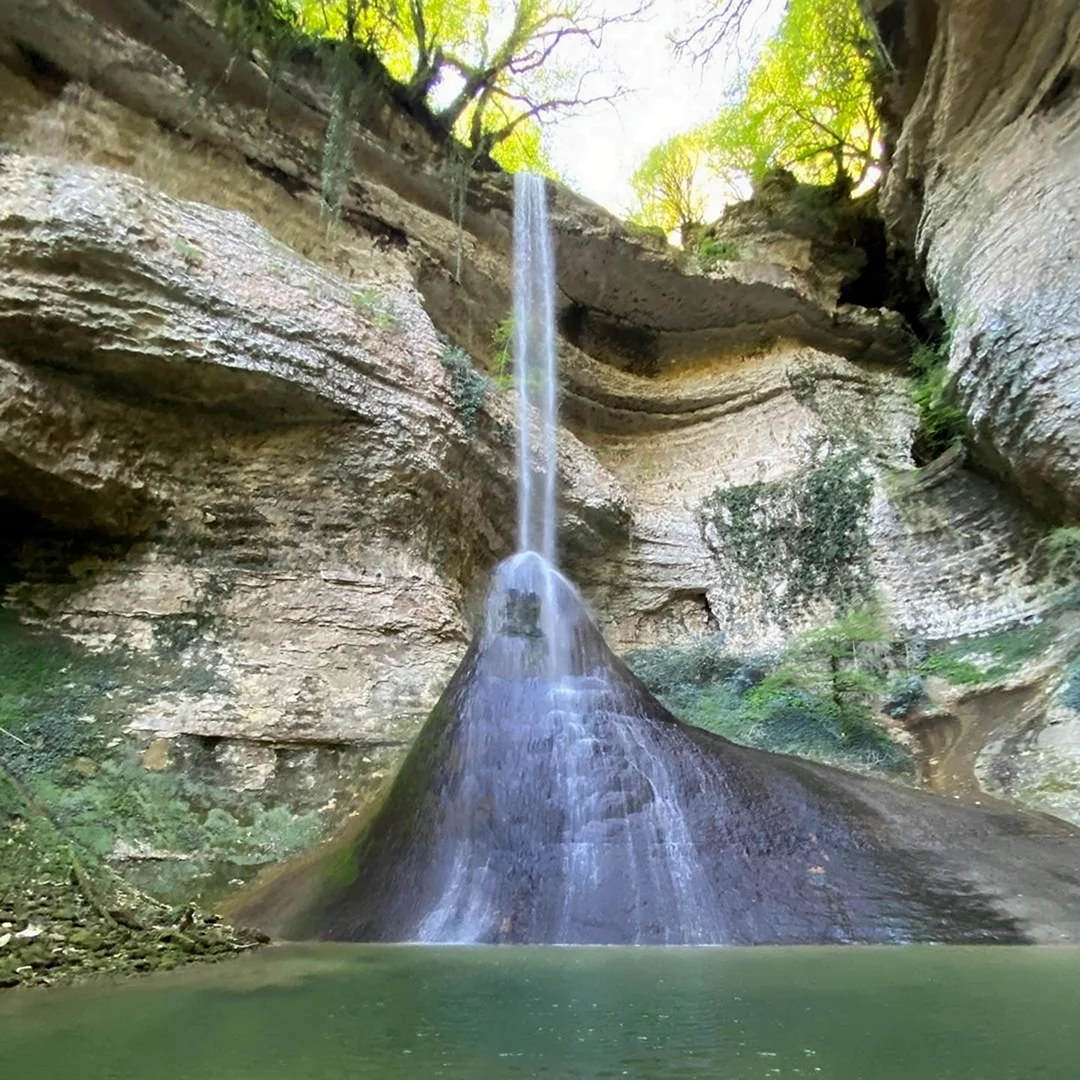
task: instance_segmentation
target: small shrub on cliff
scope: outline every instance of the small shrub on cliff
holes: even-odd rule
[[[356,307],[368,314],[379,328],[386,330],[399,330],[401,326],[401,319],[392,301],[381,293],[373,286],[367,286],[354,293],[353,300]]]
[[[476,370],[469,355],[461,349],[450,345],[446,345],[440,358],[443,367],[449,372],[451,380],[451,393],[465,429],[470,433],[475,433],[477,426],[477,418],[484,405],[489,387],[489,380],[480,372]]]
[[[918,675],[909,673],[896,676],[890,680],[885,689],[884,710],[890,717],[899,718],[906,716],[927,697],[925,680]]]
[[[189,268],[193,266],[200,266],[204,260],[204,253],[199,247],[180,236],[173,237],[173,247],[176,252],[184,261]]]
[[[506,388],[513,381],[514,361],[512,353],[512,345],[515,333],[515,324],[513,314],[508,312],[494,329],[491,340],[497,351],[492,361],[492,378],[495,385],[501,389]]]
[[[701,268],[707,272],[715,268],[719,263],[729,261],[737,261],[741,258],[740,251],[734,243],[709,236],[704,236],[697,246],[696,252]]]
[[[937,457],[965,437],[967,428],[965,413],[952,401],[952,390],[947,367],[948,343],[942,343],[937,349],[927,345],[920,345],[910,359],[909,364],[914,377],[911,393],[912,400],[918,410],[919,422],[913,446],[913,455],[918,463],[923,464]]]
[[[1066,526],[1051,530],[1037,545],[1037,552],[1044,560],[1046,578],[1054,584],[1064,585],[1080,580],[1080,526]]]

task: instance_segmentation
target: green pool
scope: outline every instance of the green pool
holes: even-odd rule
[[[800,1077],[839,1080],[1074,1080],[1080,1076],[1080,951],[1069,949],[958,947],[751,949],[495,948],[370,946],[298,946],[272,949],[242,960],[115,984],[56,990],[10,992],[0,997],[0,1077],[22,1080],[492,1080],[499,1078],[730,1080]]]

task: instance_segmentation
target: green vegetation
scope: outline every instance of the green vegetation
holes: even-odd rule
[[[305,829],[304,844],[315,838],[305,817],[294,818],[284,807],[244,809],[246,826],[236,817],[234,831],[222,831],[220,804],[223,792],[178,776],[148,772],[140,766],[132,745],[119,739],[135,697],[130,689],[140,662],[126,655],[96,656],[54,636],[25,630],[9,613],[0,613],[0,904],[0,921],[12,924],[10,941],[0,953],[0,985],[49,984],[89,973],[143,971],[228,955],[255,942],[199,915],[189,904],[174,908],[141,894],[111,871],[107,858],[119,843],[179,854],[184,873],[176,899],[189,897],[194,878],[218,858],[250,863],[278,861],[288,851],[298,829]],[[158,685],[171,681],[165,672],[145,675]],[[251,843],[264,845],[262,855]],[[229,792],[239,805],[242,796]]]
[[[764,45],[736,100],[723,108],[712,122],[675,136],[648,153],[631,181],[638,200],[635,220],[670,230],[702,224],[709,185],[741,193],[776,169],[789,170],[800,182],[831,185],[849,191],[874,181],[881,161],[880,122],[874,103],[873,81],[875,60],[872,39],[856,0],[790,0],[776,34]],[[724,0],[701,27],[701,48],[694,46],[693,35],[680,43],[704,55],[735,29],[747,5]]]
[[[613,24],[635,20],[644,12],[647,2],[610,16],[590,0],[517,0],[509,9],[480,0],[217,0],[219,22],[240,46],[261,49],[271,60],[271,73],[291,56],[318,56],[322,61],[334,88],[323,172],[324,205],[338,209],[350,162],[348,126],[369,106],[374,90],[381,90],[445,135],[457,137],[469,149],[472,162],[490,155],[511,171],[524,168],[551,173],[543,145],[543,125],[548,119],[622,96],[622,89],[590,94],[591,69],[568,63],[576,43],[599,47],[605,31]]]
[[[198,246],[189,242],[181,237],[177,236],[173,238],[173,248],[181,257],[188,267],[201,265],[204,259],[204,253]]]
[[[379,328],[390,331],[401,329],[402,323],[401,318],[392,301],[386,297],[374,286],[367,286],[354,293],[353,302],[358,309],[368,314]]]
[[[629,667],[674,714],[684,721],[746,745],[879,772],[904,773],[912,769],[908,752],[877,722],[879,717],[903,718],[930,700],[926,680],[932,675],[966,687],[994,682],[1015,674],[1025,662],[1049,649],[1058,630],[1048,623],[1022,627],[948,644],[915,663],[909,643],[893,640],[880,610],[872,603],[855,606],[834,623],[799,635],[781,652],[757,657],[726,652],[721,634],[686,644],[638,650],[625,657]],[[1068,667],[1060,701],[1080,712],[1080,660],[1077,656]]]
[[[512,351],[515,332],[514,318],[512,313],[507,313],[494,329],[491,340],[497,350],[492,361],[492,375],[494,384],[502,390],[511,384],[513,378],[514,362]]]
[[[632,217],[624,223],[629,236],[637,240],[654,241],[662,241],[665,247],[668,243],[668,233],[662,226],[646,224]]]
[[[765,482],[717,490],[702,506],[702,522],[705,538],[719,558],[728,563],[743,580],[757,587],[766,610],[783,623],[790,612],[812,601],[826,600],[841,612],[867,596],[871,585],[869,541],[866,528],[873,485],[857,451],[823,448],[810,471],[792,480]]]
[[[474,367],[471,357],[463,350],[454,346],[446,345],[440,358],[443,367],[451,374],[451,391],[454,402],[466,431],[472,434],[477,430],[478,416],[485,403],[490,384],[488,378]]]
[[[741,257],[739,249],[734,243],[707,235],[700,240],[696,248],[696,254],[703,270],[707,272],[715,268],[719,263],[729,261],[738,261]]]
[[[59,829],[26,789],[0,766],[0,920],[6,928],[4,949],[0,950],[0,988],[21,985],[50,985],[90,975],[166,970],[194,960],[220,959],[266,940],[263,936],[237,932],[186,904],[175,908],[155,901],[121,881],[105,863],[79,847]]]
[[[0,766],[24,782],[86,752],[92,744],[92,730],[87,718],[99,704],[107,704],[118,686],[114,665],[57,637],[32,635],[23,630],[13,616],[0,610],[0,654],[4,658],[0,675]]]
[[[665,236],[677,230],[682,231],[684,243],[688,231],[703,221],[707,205],[708,163],[704,134],[699,130],[679,134],[653,148],[647,155],[631,178],[631,187],[638,202],[630,220],[636,226],[657,231]]]
[[[299,810],[221,786],[212,746],[193,738],[185,751],[185,769],[157,771],[143,767],[135,740],[122,736],[145,686],[197,692],[216,689],[216,682],[196,665],[177,662],[173,649],[189,644],[192,625],[181,627],[179,618],[165,621],[154,637],[156,654],[150,658],[118,652],[106,655],[92,654],[52,635],[27,630],[11,614],[0,612],[0,777],[47,812],[49,824],[87,867],[103,867],[117,848],[159,853],[152,862],[135,864],[147,870],[146,882],[162,895],[178,899],[212,891],[232,878],[248,876],[259,865],[276,862],[310,845],[322,831],[318,792],[292,800]]]
[[[838,623],[798,638],[782,655],[747,657],[725,653],[721,636],[699,640],[684,648],[669,646],[636,651],[625,657],[630,668],[680,719],[740,743],[862,769],[894,774],[911,771],[909,754],[874,720],[874,706],[881,703],[886,687],[887,632],[876,609],[864,608],[852,612]]]
[[[237,793],[205,783],[189,770],[156,772],[145,770],[134,754],[100,761],[90,757],[82,767],[93,774],[76,777],[69,772],[54,772],[37,780],[33,788],[63,832],[84,850],[104,859],[114,848],[119,832],[127,848],[177,854],[177,885],[194,887],[193,879],[209,865],[228,864],[230,871],[278,862],[310,846],[320,835],[322,824],[316,811],[293,815],[286,806],[265,807],[246,793]]]
[[[912,389],[912,400],[918,410],[919,422],[913,449],[914,456],[918,462],[924,463],[936,457],[964,438],[967,428],[965,413],[954,403],[947,366],[948,346],[947,342],[935,347],[920,345],[909,360],[909,365],[914,377]]]
[[[1063,526],[1051,530],[1038,544],[1038,552],[1045,561],[1045,577],[1054,584],[1067,585],[1080,580],[1080,526]]]
[[[1045,624],[1037,624],[967,640],[941,649],[926,657],[917,667],[917,673],[926,676],[938,676],[958,685],[975,685],[993,682],[1014,674],[1024,662],[1038,655],[1048,647],[1054,635],[1053,629]]]
[[[1036,783],[1026,787],[1022,791],[1023,801],[1049,796],[1060,795],[1073,795],[1080,787],[1080,774],[1075,774],[1071,776],[1055,773],[1049,773]]]
[[[368,96],[360,91],[361,83],[355,64],[351,63],[347,52],[342,50],[327,54],[326,64],[331,75],[332,90],[329,117],[324,138],[323,155],[320,176],[322,210],[333,218],[339,218],[352,162],[352,125],[355,117],[361,110],[358,106]]]
[[[885,713],[895,718],[901,718],[909,714],[927,699],[926,683],[923,677],[917,674],[905,673],[891,677],[885,686],[883,706]]]
[[[870,35],[856,0],[791,0],[775,37],[767,43],[747,81],[743,97],[720,112],[711,129],[710,151],[721,168],[736,170],[756,180],[774,168],[786,168],[806,183],[840,182],[857,188],[879,164],[879,121],[872,98],[873,55]]]
[[[639,650],[631,653],[626,658],[634,673],[656,694],[673,695],[685,687],[700,687],[712,684],[734,681],[745,689],[761,681],[771,662],[767,659],[743,658],[723,651],[724,639],[721,634],[695,640],[685,647],[663,646]]]

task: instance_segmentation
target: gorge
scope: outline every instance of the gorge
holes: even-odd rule
[[[610,652],[573,585],[556,570],[557,424],[552,262],[544,180],[524,172],[516,177],[514,221],[515,376],[518,400],[518,553],[497,567],[473,641],[367,829],[348,847],[284,876],[237,913],[288,940],[551,944],[754,944],[1075,941],[1080,933],[1080,899],[1071,876],[1060,873],[1080,855],[1080,831],[1041,817],[956,807],[939,797],[919,795],[790,758],[756,752],[680,724]]]
[[[739,843],[709,837],[703,876],[777,897],[774,915],[738,926],[697,904],[703,883],[653,885],[698,915],[638,916],[588,928],[551,898],[533,929],[513,896],[467,933],[460,904],[444,933],[455,940],[698,941],[1071,940],[1075,935],[1075,825],[1080,822],[1080,734],[1074,556],[1055,554],[1076,517],[1076,106],[1077,22],[1068,2],[869,2],[864,6],[891,57],[892,152],[876,225],[857,225],[844,207],[778,177],[726,224],[741,257],[713,263],[633,229],[562,187],[551,187],[562,424],[551,446],[561,471],[559,563],[597,619],[559,592],[590,665],[574,695],[605,700],[587,746],[623,762],[612,790],[587,782],[601,820],[638,820],[681,850],[661,807],[681,801],[692,835],[729,799]],[[385,100],[356,123],[339,224],[329,229],[319,210],[321,148],[332,93],[319,71],[299,60],[274,73],[257,51],[236,49],[200,7],[176,0],[9,0],[0,13],[0,178],[0,496],[7,519],[3,637],[8,658],[2,759],[19,786],[0,806],[21,829],[28,797],[120,887],[138,887],[172,905],[219,901],[278,865],[365,821],[404,759],[400,784],[454,787],[419,770],[419,732],[433,705],[449,746],[469,693],[501,716],[492,673],[533,631],[468,640],[488,572],[514,549],[515,452],[526,433],[500,380],[493,332],[511,309],[512,186],[504,173],[479,170],[456,196],[451,152],[422,119]],[[932,296],[950,333],[940,348],[968,428],[961,444],[916,465],[910,316],[919,287]],[[650,799],[630,763],[675,739],[694,763],[667,776],[671,799]],[[554,838],[566,824],[536,813],[537,835],[500,838],[515,819],[491,807],[492,850],[521,842],[555,866]],[[721,739],[737,727],[753,745],[806,752],[789,732],[829,731],[822,762],[784,763]],[[784,883],[724,863],[746,844],[765,868],[778,842]],[[677,711],[720,732],[680,726],[608,650],[603,638]],[[6,903],[60,907],[45,872]],[[373,879],[386,888],[409,864],[388,839]],[[533,719],[538,750],[557,739],[552,710],[517,703]],[[529,761],[528,724],[507,730],[498,754]],[[783,783],[771,830],[749,790]],[[609,881],[624,879],[628,845],[612,824]],[[646,748],[619,743],[621,715],[639,718]],[[416,919],[370,937],[424,937]],[[833,771],[829,763],[890,773],[889,781]],[[916,276],[904,300],[881,282]],[[547,533],[517,546],[554,552]],[[1001,72],[997,94],[971,72]],[[353,920],[333,905],[320,928]],[[516,319],[517,352],[536,328]],[[34,960],[16,979],[49,980]]]

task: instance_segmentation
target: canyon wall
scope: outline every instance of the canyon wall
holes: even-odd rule
[[[883,88],[891,132],[890,161],[882,189],[881,206],[894,244],[907,250],[922,268],[929,291],[937,299],[946,330],[948,369],[971,426],[971,451],[977,464],[1050,522],[1074,527],[1080,515],[1080,75],[1080,8],[1071,0],[861,0],[877,33],[885,64]],[[991,791],[1029,801],[1075,818],[1080,809],[1080,705],[1075,638],[1068,637],[1061,654],[1032,684],[1040,690],[979,757],[978,772]]]
[[[338,222],[320,216],[318,180],[330,92],[318,72],[296,67],[269,77],[259,58],[232,47],[183,0],[8,0],[0,14],[0,179],[0,501],[9,518],[5,604],[21,648],[34,627],[109,661],[111,682],[81,707],[101,733],[84,767],[105,802],[130,777],[199,778],[199,799],[228,813],[239,838],[192,868],[139,818],[97,841],[130,869],[173,860],[185,889],[200,874],[239,880],[354,812],[393,769],[462,653],[486,572],[513,547],[513,392],[477,373],[495,357],[492,331],[509,310],[510,181],[496,172],[474,175],[455,221],[452,154],[421,120],[382,105],[353,130],[353,165]],[[977,399],[986,381],[953,359],[976,431],[976,473],[959,453],[917,470],[909,455],[915,422],[904,365],[914,343],[899,314],[843,302],[843,274],[826,273],[799,239],[708,269],[563,189],[553,189],[564,423],[561,439],[563,558],[614,646],[624,650],[723,632],[731,649],[766,650],[835,617],[837,600],[879,597],[893,635],[920,646],[1040,621],[1048,604],[1037,555],[1051,501],[1070,506],[1065,412],[1037,448],[989,431]],[[1044,729],[1047,699],[1065,693],[1069,627],[1056,645],[1009,679],[1037,690],[1035,706],[1008,714],[987,734],[1005,747]],[[1066,325],[1038,321],[1061,299],[1025,309],[1055,363],[1009,375],[1018,395],[1064,395]],[[984,219],[945,214],[946,198],[916,212],[948,223],[927,271],[960,260],[960,229],[982,237]],[[916,209],[896,192],[911,169],[898,146],[888,204],[896,236]],[[946,730],[964,704],[944,685],[935,729]],[[940,282],[943,307],[964,291]],[[172,806],[177,791],[165,785],[152,797]],[[994,198],[970,203],[1003,214]]]
[[[896,242],[908,245],[925,268],[926,282],[939,302],[950,338],[949,367],[973,427],[974,445],[984,466],[1014,484],[1026,500],[1054,520],[1075,522],[1080,514],[1080,327],[1077,322],[1080,271],[1080,11],[1072,0],[1041,0],[1020,4],[1004,0],[864,0],[891,68],[885,93],[892,110],[893,145],[881,203]]]

